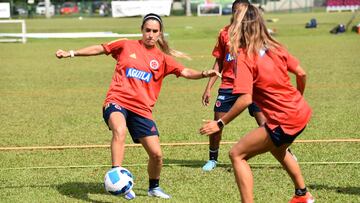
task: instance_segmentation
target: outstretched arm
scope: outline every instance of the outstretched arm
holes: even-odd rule
[[[105,51],[102,45],[94,45],[92,46],[87,47],[77,50],[73,51],[75,50],[66,51],[59,49],[56,53],[56,57],[60,59],[63,58],[65,58],[77,56],[90,56],[99,55],[105,53]]]
[[[211,77],[216,76],[221,77],[221,74],[217,71],[213,70],[199,71],[188,68],[184,68],[181,73],[180,76],[185,78],[188,79],[199,79],[207,77]]]
[[[217,77],[211,77],[208,82],[203,94],[202,99],[202,103],[204,106],[208,106],[210,102],[211,92],[212,87],[216,81],[217,79]],[[220,72],[220,65],[222,65],[221,61],[218,59],[216,59],[214,64],[213,66],[213,70]]]
[[[300,93],[303,94],[305,89],[306,83],[306,73],[303,68],[299,65],[293,72],[296,76],[296,78],[297,88]]]

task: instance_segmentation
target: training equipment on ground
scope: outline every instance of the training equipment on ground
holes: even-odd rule
[[[354,26],[353,25],[352,31],[356,32],[356,33],[360,34],[360,23],[358,24]]]
[[[330,31],[331,34],[335,34],[344,33],[346,30],[345,25],[341,24],[338,25],[331,30]]]
[[[349,20],[345,26],[345,27],[346,32],[348,28],[352,22],[353,22],[360,10],[359,8],[358,10],[354,12],[354,13]]]
[[[268,28],[267,30],[269,34],[274,36],[275,34],[276,36],[277,32],[275,28]]]
[[[305,28],[316,28],[317,26],[317,22],[315,18],[314,18],[309,21],[311,22],[306,23]]]
[[[279,21],[279,19],[277,18],[272,18],[265,20],[268,22],[275,23]]]
[[[105,190],[114,195],[123,195],[128,193],[132,188],[134,183],[133,178],[133,177],[130,171],[125,168],[121,167],[117,167],[108,171],[105,175],[104,182]]]
[[[337,25],[337,26],[330,30],[330,33],[334,34],[343,33],[341,32],[346,32],[349,27],[360,11],[360,9],[358,9],[358,10],[354,12],[354,13],[349,20],[345,25],[341,24]]]

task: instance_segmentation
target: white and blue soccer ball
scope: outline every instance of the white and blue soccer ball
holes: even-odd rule
[[[133,177],[133,176],[130,171],[125,168],[121,167],[117,167],[110,170],[105,174],[104,182],[105,190],[114,195],[123,195],[129,192],[132,188],[134,184]]]

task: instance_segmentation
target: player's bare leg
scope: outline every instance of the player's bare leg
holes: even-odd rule
[[[234,171],[235,178],[236,180],[241,197],[242,203],[253,203],[253,177],[251,169],[247,161],[252,157],[257,155],[271,150],[275,148],[275,146],[270,138],[267,133],[264,127],[260,127],[253,130],[240,139],[231,149],[229,153],[229,156],[231,160]]]
[[[302,176],[300,167],[298,163],[293,157],[289,151],[288,145],[286,145],[275,149],[271,151],[271,152],[276,159],[280,162],[291,178],[294,184],[295,192],[295,193],[290,202],[292,203],[295,202],[303,202],[312,203],[315,201],[312,195],[308,192],[306,187],[305,184],[303,176]]]
[[[139,138],[141,143],[145,149],[149,157],[148,168],[149,182],[149,186],[148,195],[150,196],[168,199],[169,198],[171,198],[171,196],[167,194],[159,187],[159,183],[160,175],[162,169],[163,161],[162,159],[163,157],[160,145],[159,137],[157,136],[146,136],[148,137]]]
[[[288,145],[284,145],[271,151],[272,155],[281,163],[283,167],[287,172],[291,178],[294,183],[295,188],[305,188],[305,185],[303,177],[298,163],[294,160],[292,156],[287,149],[288,147]]]
[[[112,132],[111,149],[112,162],[112,166],[121,166],[124,158],[125,147],[126,129],[126,122],[124,117],[122,113],[118,112],[112,112],[110,116],[108,123],[110,128]]]

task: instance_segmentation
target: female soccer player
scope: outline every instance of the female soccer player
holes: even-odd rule
[[[231,109],[217,121],[206,121],[200,130],[201,134],[210,135],[221,130],[227,124],[237,116],[249,105],[254,101],[260,108],[267,119],[266,124],[251,131],[241,138],[232,148],[229,153],[242,202],[246,203],[253,202],[253,179],[251,169],[247,161],[251,158],[261,153],[270,152],[280,162],[291,178],[295,187],[295,194],[290,203],[303,202],[314,202],[314,199],[307,190],[299,165],[286,149],[305,128],[311,117],[312,111],[302,95],[304,91],[306,80],[305,72],[300,66],[298,60],[288,53],[287,51],[281,44],[271,37],[267,31],[264,21],[258,9],[250,4],[243,7],[236,7],[233,21],[229,29],[230,45],[230,49],[232,56],[236,57],[237,62],[233,93],[240,95]],[[294,73],[296,76],[297,88],[293,87],[287,72]]]
[[[197,79],[219,75],[217,71],[212,70],[199,72],[185,67],[174,60],[171,56],[186,56],[180,52],[170,49],[167,42],[164,38],[164,26],[161,17],[152,13],[144,16],[141,27],[142,35],[142,40],[130,40],[122,39],[113,41],[105,44],[92,46],[73,51],[68,51],[58,50],[55,55],[59,58],[64,58],[78,56],[90,56],[102,54],[111,55],[117,61],[114,74],[103,106],[103,117],[107,125],[112,132],[111,151],[113,167],[121,166],[124,157],[126,129],[127,127],[132,138],[135,143],[141,143],[149,157],[148,167],[149,183],[148,195],[163,198],[171,198],[159,186],[160,173],[162,168],[162,153],[159,142],[159,135],[158,130],[152,116],[152,110],[158,97],[164,77],[170,74],[189,79]],[[126,200],[135,198],[135,193],[132,191],[125,195]]]
[[[222,78],[220,86],[218,93],[217,99],[214,106],[214,120],[217,120],[222,117],[225,113],[229,111],[239,95],[237,94],[232,94],[233,88],[233,81],[235,77],[234,70],[234,58],[230,55],[229,44],[228,30],[231,25],[228,25],[221,29],[219,34],[217,43],[213,50],[212,54],[216,58],[214,64],[213,69],[218,71],[222,73]],[[222,130],[218,131],[211,136],[209,136],[209,159],[205,165],[201,168],[205,171],[209,171],[213,170],[216,166],[218,160],[219,146],[221,139],[222,134]],[[266,118],[257,106],[253,102],[248,108],[249,112],[251,116],[255,117],[258,125],[262,125],[266,122]],[[216,81],[217,77],[211,77],[208,82],[202,97],[202,102],[204,106],[208,106],[210,101],[211,93],[211,89]],[[235,0],[232,5],[233,15],[234,13],[234,8],[238,6],[240,7],[249,4],[249,0]],[[230,21],[233,22],[233,16]]]

